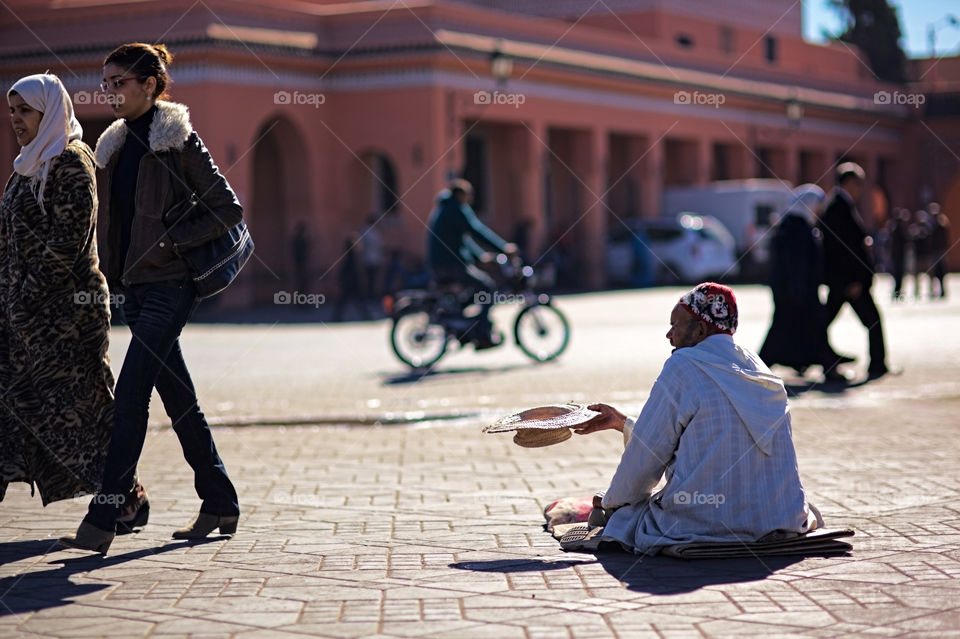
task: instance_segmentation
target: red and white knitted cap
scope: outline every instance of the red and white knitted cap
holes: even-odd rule
[[[704,321],[714,326],[722,332],[731,335],[736,331],[738,324],[738,312],[736,298],[730,287],[712,282],[705,282],[698,285],[680,298],[679,304],[696,318]]]

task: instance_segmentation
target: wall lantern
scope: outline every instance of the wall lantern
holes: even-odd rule
[[[802,103],[799,100],[792,98],[786,101],[786,116],[791,127],[799,127],[804,115],[804,111]]]
[[[499,47],[492,52],[490,59],[491,74],[496,80],[498,85],[504,85],[512,73],[513,62],[511,58],[503,54]]]

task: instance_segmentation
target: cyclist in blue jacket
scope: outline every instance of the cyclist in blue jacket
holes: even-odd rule
[[[480,309],[474,329],[478,337],[474,341],[476,349],[488,348],[500,344],[500,335],[494,336],[489,315],[496,283],[477,263],[491,263],[496,257],[490,250],[504,253],[510,256],[517,254],[517,246],[504,240],[479,220],[472,208],[473,188],[467,180],[453,179],[448,190],[443,190],[438,198],[438,203],[430,218],[427,251],[429,268],[437,285],[460,284],[475,289],[474,301],[479,305]]]

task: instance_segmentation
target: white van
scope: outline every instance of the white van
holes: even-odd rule
[[[692,187],[668,187],[663,190],[661,216],[674,218],[679,213],[688,212],[712,216],[721,221],[734,237],[738,256],[746,256],[744,265],[748,271],[752,265],[761,273],[765,272],[769,257],[769,243],[774,225],[791,201],[792,186],[777,179],[716,180],[704,186]]]

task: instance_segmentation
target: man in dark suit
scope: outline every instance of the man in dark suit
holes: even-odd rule
[[[829,292],[825,308],[826,326],[830,325],[845,303],[849,303],[863,325],[868,329],[870,362],[867,375],[873,380],[890,372],[886,363],[885,348],[880,315],[870,291],[874,273],[871,250],[872,238],[867,234],[864,223],[856,207],[856,203],[863,193],[865,173],[856,163],[848,162],[839,165],[837,169],[837,184],[832,197],[818,224],[822,234],[825,272],[825,279]]]

